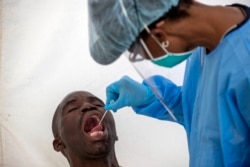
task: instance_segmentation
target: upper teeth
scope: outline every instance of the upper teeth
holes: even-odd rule
[[[91,118],[95,118],[97,121],[98,123],[100,120],[101,119],[97,116],[94,116]]]

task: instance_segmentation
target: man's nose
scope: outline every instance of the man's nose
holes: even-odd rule
[[[81,107],[81,112],[85,112],[93,110],[96,110],[96,106],[90,103],[84,103]]]

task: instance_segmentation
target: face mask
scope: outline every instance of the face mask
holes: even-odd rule
[[[165,67],[169,67],[170,68],[179,64],[188,58],[193,52],[193,50],[190,51],[181,53],[170,53],[170,52],[164,56],[163,56],[159,58],[155,58],[150,60],[154,63],[154,64]]]
[[[153,58],[152,54],[151,53],[142,39],[140,39],[140,42],[145,51],[146,51],[152,62],[153,63],[160,66],[167,67],[171,68],[172,67],[177,65],[185,60],[192,54],[194,50],[189,51],[181,53],[173,53],[169,52],[160,44],[159,44],[161,47],[166,53],[166,55],[158,58]],[[155,39],[158,44],[159,42]]]
[[[160,66],[166,67],[170,67],[170,68],[179,64],[188,58],[192,54],[195,49],[186,52],[178,53],[172,53],[167,51],[166,48],[168,47],[169,43],[170,42],[166,41],[162,43],[160,43],[157,39],[151,32],[149,28],[145,25],[144,26],[145,30],[147,31],[150,36],[151,34],[151,36],[154,40],[162,49],[166,53],[165,55],[158,58],[154,58],[149,50],[146,45],[142,38],[139,38],[140,43],[141,45],[144,49],[150,58],[152,62],[153,63]]]

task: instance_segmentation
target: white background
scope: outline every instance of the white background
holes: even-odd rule
[[[54,111],[57,105],[65,95],[72,91],[79,90],[86,90],[96,95],[105,101],[105,89],[108,84],[118,79],[124,75],[128,75],[138,81],[142,80],[125,56],[121,56],[114,64],[103,66],[95,63],[89,55],[88,44],[87,0],[44,0],[40,1],[28,0],[1,0],[1,20],[2,34],[0,68],[1,85],[0,132],[0,166],[7,167],[67,167],[68,163],[62,154],[54,151],[52,145],[53,138],[51,130],[51,122]],[[120,165],[124,167],[183,167],[188,166],[188,153],[186,137],[183,127],[177,124],[158,120],[135,114],[131,108],[124,108],[114,114],[119,140],[116,144],[116,153]],[[161,73],[180,85],[182,84],[184,63],[170,70],[148,66],[150,73]],[[230,4],[234,2],[250,4],[249,0],[231,0],[225,1],[201,0],[209,4]]]

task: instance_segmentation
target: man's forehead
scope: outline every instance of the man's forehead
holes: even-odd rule
[[[102,103],[104,102],[97,97],[89,92],[85,91],[75,91],[77,92],[73,92],[67,95],[60,104],[62,106],[63,106],[69,102],[72,101],[79,99],[79,98],[88,99],[100,101]]]

